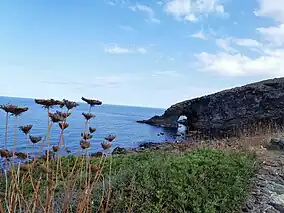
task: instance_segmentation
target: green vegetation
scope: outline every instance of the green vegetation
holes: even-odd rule
[[[117,156],[110,158],[105,158],[101,177],[94,186],[92,195],[93,209],[99,209],[106,199],[109,199],[108,203],[108,207],[111,212],[190,212],[210,213],[218,212],[238,212],[246,198],[249,188],[250,178],[254,170],[254,158],[252,155],[242,152],[223,151],[214,149],[200,149],[192,151],[188,151],[182,154],[175,154],[170,152],[148,151],[129,155]],[[76,160],[75,156],[69,156],[61,159],[64,166],[62,171],[66,177],[65,182],[67,183],[67,177]],[[64,193],[62,184],[59,184],[55,196],[60,204],[60,199]],[[73,193],[72,209],[78,205],[80,194]],[[90,160],[90,165],[99,165],[101,158],[94,158]],[[38,179],[41,173],[39,169],[35,170],[33,179]],[[72,188],[76,193],[81,187],[79,178],[76,183],[76,188]],[[32,187],[26,183],[25,188],[26,193],[32,191]],[[1,186],[4,184],[5,178],[1,178]],[[101,198],[106,190],[104,199]],[[53,169],[55,169],[56,163],[54,163]],[[111,187],[111,193],[107,190]]]

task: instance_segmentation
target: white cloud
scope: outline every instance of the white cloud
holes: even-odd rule
[[[146,54],[148,52],[146,48],[142,47],[133,47],[129,48],[125,47],[122,47],[116,44],[112,45],[108,45],[108,47],[105,47],[104,51],[111,54],[120,54],[137,53]]]
[[[284,50],[280,50],[276,53],[271,50],[267,50],[266,54],[258,56],[259,57],[254,58],[246,56],[240,53],[235,53],[219,52],[215,54],[203,52],[196,55],[200,66],[200,70],[218,74],[226,76],[252,76],[256,75],[267,76],[271,77],[272,76],[284,76]]]
[[[273,26],[265,28],[257,28],[257,31],[263,35],[265,39],[275,45],[280,46],[284,44],[284,24],[282,24],[278,26]],[[284,11],[283,12],[284,14]]]
[[[259,6],[259,8],[253,13],[257,16],[264,16],[273,18],[275,20],[281,22],[279,23],[284,23],[284,7],[283,0],[258,0]]]
[[[114,46],[107,47],[105,48],[105,52],[113,54],[122,54],[131,53],[131,50],[127,48],[121,47],[117,45],[112,45]]]
[[[155,17],[155,13],[152,8],[149,7],[145,5],[137,4],[134,6],[130,6],[129,9],[135,12],[139,11],[142,12],[146,13],[148,15],[148,19],[147,17],[146,21],[154,23],[160,23],[160,20]]]
[[[164,77],[162,76],[167,77],[177,77],[181,75],[176,71],[174,70],[167,70],[165,71],[157,71],[151,76],[156,77]]]
[[[221,39],[216,39],[216,45],[220,48],[226,51],[227,52],[237,52],[237,50],[235,50],[235,49],[231,47],[232,39],[233,38],[227,38],[223,39],[223,38]]]
[[[135,29],[130,26],[124,25],[119,26],[120,29],[127,31],[137,31]]]
[[[190,36],[190,37],[197,38],[205,40],[207,39],[205,35],[202,30],[198,32],[191,35]]]
[[[191,22],[197,21],[199,16],[202,16],[203,14],[207,15],[211,13],[217,14],[223,16],[228,16],[229,14],[225,12],[224,6],[217,1],[219,0],[171,0],[166,3],[164,8],[166,12],[174,16],[178,19],[184,19]]]
[[[253,39],[235,39],[234,41],[237,45],[241,46],[250,47],[258,47],[262,46],[259,42]]]
[[[136,51],[140,53],[145,54],[147,53],[147,50],[145,48],[141,47],[137,48]]]

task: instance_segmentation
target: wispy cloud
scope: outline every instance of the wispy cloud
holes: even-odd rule
[[[146,13],[148,17],[149,18],[145,19],[148,22],[150,22],[159,24],[161,21],[155,17],[155,13],[152,8],[149,7],[149,6],[138,4],[134,5],[136,6],[130,6],[129,9],[135,12],[139,12],[138,11]]]
[[[136,31],[133,27],[125,25],[120,25],[119,28],[126,31],[132,32]]]
[[[124,47],[120,46],[117,44],[113,44],[111,45],[107,45],[109,46],[105,47],[104,51],[111,54],[124,54],[135,53],[146,54],[148,52],[146,48],[142,47]]]
[[[216,14],[220,16],[226,17],[230,16],[229,15],[225,10],[223,5],[218,2],[218,0],[170,0],[165,4],[164,9],[167,13],[172,15],[178,19],[179,20],[186,20],[192,22],[196,22],[201,16],[211,14]]]
[[[200,39],[205,40],[207,39],[206,36],[202,30],[200,30],[200,31],[189,36],[191,37]]]

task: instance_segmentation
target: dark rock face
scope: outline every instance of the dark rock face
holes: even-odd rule
[[[284,136],[278,136],[271,138],[271,139],[266,148],[270,150],[284,150]]]
[[[150,118],[149,120],[139,121],[137,122],[168,128],[178,128],[178,120],[180,116],[186,116],[188,129],[190,131],[198,130],[209,134],[228,134],[232,133],[238,129],[246,129],[250,128],[254,125],[260,125],[275,124],[280,126],[284,124],[284,78],[276,78],[250,84],[244,86],[222,91],[214,94],[181,102],[174,105],[167,109],[163,115]]]

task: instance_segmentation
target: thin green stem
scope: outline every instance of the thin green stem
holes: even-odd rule
[[[8,137],[8,120],[9,122],[8,116],[9,116],[7,112],[6,115],[6,124],[5,137],[5,149],[7,149]]]

